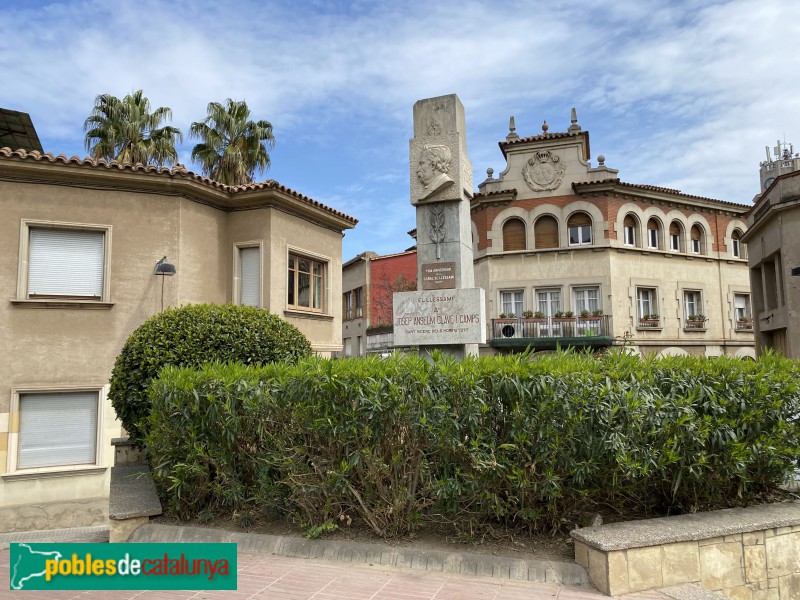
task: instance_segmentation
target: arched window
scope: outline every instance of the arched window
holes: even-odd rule
[[[570,245],[587,245],[592,243],[592,224],[590,216],[583,212],[576,212],[571,215],[568,220],[569,242]]]
[[[669,233],[669,250],[676,252],[680,252],[683,250],[682,245],[682,229],[681,225],[678,221],[674,221],[670,224]]]
[[[660,245],[659,243],[660,233],[660,222],[655,218],[649,218],[647,225],[647,247],[650,249],[659,249]]]
[[[703,253],[703,239],[704,237],[702,228],[697,223],[691,227],[690,233],[691,245],[691,252],[697,254]]]
[[[503,251],[520,250],[526,250],[526,244],[525,225],[522,220],[514,218],[508,220],[503,226]]]
[[[625,216],[623,223],[623,231],[624,245],[629,246],[637,246],[637,220],[633,215],[629,214]]]
[[[741,243],[740,239],[742,234],[740,230],[736,229],[732,232],[731,239],[731,253],[734,258],[745,258],[745,251],[744,253],[745,246]]]
[[[553,216],[545,215],[535,221],[534,227],[535,249],[551,248],[555,248],[559,247],[558,227],[558,222]]]

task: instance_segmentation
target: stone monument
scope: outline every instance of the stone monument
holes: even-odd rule
[[[478,353],[478,344],[486,342],[484,289],[474,287],[474,277],[470,205],[473,188],[472,167],[467,155],[464,108],[455,94],[417,101],[413,108],[414,138],[410,140],[410,185],[411,203],[416,209],[417,239],[417,291],[396,293],[394,297],[394,338],[396,346],[420,346],[424,352],[436,348],[458,357]]]

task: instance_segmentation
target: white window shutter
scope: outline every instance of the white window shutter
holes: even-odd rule
[[[21,394],[19,404],[20,411],[18,468],[23,469],[41,467],[86,464],[94,464],[96,460],[97,417],[98,397],[97,392],[66,392],[62,393],[47,393]]]
[[[104,251],[105,234],[101,231],[44,229],[30,229],[28,296],[71,296],[101,298],[103,287]]]
[[[246,248],[240,248],[240,266],[241,270],[240,289],[240,302],[242,305],[260,307],[260,301],[261,280],[260,271],[260,247],[248,247]]]

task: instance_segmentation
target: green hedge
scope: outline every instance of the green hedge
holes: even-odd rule
[[[794,469],[799,456],[800,366],[770,354],[758,362],[680,357],[646,360],[614,353],[600,359],[567,352],[532,360],[523,355],[430,363],[416,356],[333,361],[314,359],[255,368],[238,365],[209,365],[197,370],[166,368],[151,389],[152,414],[147,442],[156,481],[170,513],[185,519],[236,514],[245,525],[265,511],[289,512],[309,527],[341,519],[360,519],[381,536],[407,533],[423,523],[445,523],[462,532],[474,531],[483,523],[498,523],[541,531],[573,526],[592,511],[655,514],[711,509],[762,500]]]
[[[109,397],[116,412],[133,441],[141,441],[146,433],[145,419],[149,413],[148,387],[164,365],[191,367],[214,361],[235,361],[247,364],[260,364],[279,361],[292,362],[312,354],[310,342],[297,328],[265,310],[245,306],[204,304],[170,308],[148,319],[129,336],[115,362],[110,383]]]

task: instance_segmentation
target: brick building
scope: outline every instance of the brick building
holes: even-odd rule
[[[507,165],[497,179],[491,168],[471,202],[475,284],[486,289],[489,343],[481,352],[500,352],[573,346],[597,348],[626,342],[638,353],[754,356],[751,305],[746,246],[742,243],[749,206],[686,194],[677,190],[623,182],[601,154],[592,167],[588,131],[583,131],[573,110],[571,123],[565,132],[550,133],[545,123],[540,134],[520,138],[512,125],[506,139],[498,143]]]

